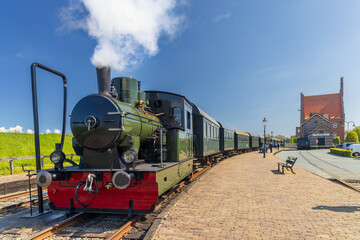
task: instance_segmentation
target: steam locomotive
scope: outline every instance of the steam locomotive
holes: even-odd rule
[[[73,147],[75,152],[80,158],[79,165],[67,159],[59,147],[49,156],[54,165],[54,169],[40,170],[37,175],[37,184],[41,187],[47,187],[48,194],[51,208],[57,210],[69,210],[75,212],[90,212],[138,214],[148,213],[154,209],[160,196],[182,180],[195,172],[202,167],[213,164],[223,158],[236,154],[258,149],[264,143],[264,138],[244,132],[234,130],[215,120],[184,96],[172,93],[160,91],[141,91],[140,82],[130,77],[121,77],[113,78],[110,82],[110,68],[97,68],[97,74],[99,93],[88,95],[81,99],[75,106],[71,114],[70,124],[73,135]],[[67,167],[62,166],[65,161],[71,162],[73,166]]]

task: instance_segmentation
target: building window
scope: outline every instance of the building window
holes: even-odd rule
[[[315,124],[319,123],[317,122],[319,121],[314,121]]]
[[[320,130],[319,133],[322,134],[323,132],[323,130]]]
[[[337,123],[334,123],[333,126],[333,128],[337,128]]]

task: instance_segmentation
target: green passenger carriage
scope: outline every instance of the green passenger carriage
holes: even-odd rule
[[[242,131],[235,130],[234,134],[235,142],[235,150],[240,153],[247,152],[251,151],[250,150],[250,146],[251,144],[250,141],[250,134],[245,132],[240,132]]]

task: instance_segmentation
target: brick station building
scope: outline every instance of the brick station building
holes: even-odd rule
[[[338,135],[343,143],[344,139],[344,130],[345,122],[344,103],[343,99],[344,95],[343,86],[343,78],[340,79],[340,89],[339,93],[320,95],[304,96],[303,92],[300,95],[301,100],[300,117],[300,127],[296,127],[296,137],[309,137],[310,142],[310,146],[332,146],[334,137]]]

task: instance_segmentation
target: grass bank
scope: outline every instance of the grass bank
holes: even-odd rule
[[[35,156],[34,134],[18,133],[0,133],[0,158],[16,157]],[[41,154],[50,155],[55,149],[55,143],[59,143],[61,140],[61,134],[40,134],[40,144]],[[23,165],[27,169],[36,169],[35,159],[30,159],[28,160],[14,160],[14,170],[15,174],[19,174],[23,173],[21,166]],[[65,154],[69,154],[74,153],[72,146],[72,135],[66,135],[63,150]],[[10,175],[10,166],[8,161],[0,161],[0,175]],[[49,158],[44,158],[44,168],[52,168],[53,164]],[[79,162],[79,157],[74,157],[75,162]],[[71,164],[65,163],[66,167]]]

